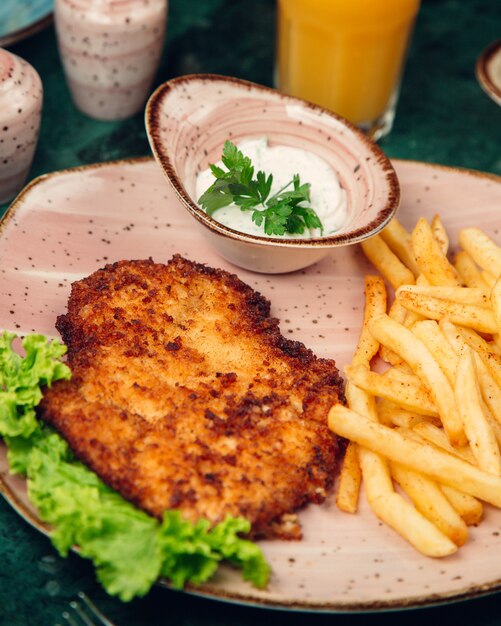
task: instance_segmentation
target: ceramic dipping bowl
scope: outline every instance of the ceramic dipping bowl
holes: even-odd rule
[[[202,229],[209,241],[222,256],[235,265],[253,271],[265,273],[285,273],[306,267],[320,260],[338,247],[358,243],[382,230],[396,212],[400,197],[399,183],[391,163],[378,146],[352,124],[329,111],[305,101],[284,95],[273,89],[235,78],[208,74],[180,76],[163,84],[150,96],[145,113],[146,128],[153,153],[183,204]],[[316,154],[331,166],[347,196],[347,215],[343,226],[333,235],[309,239],[289,239],[246,234],[219,223],[198,206],[196,200],[196,179],[199,172],[220,160],[223,144],[228,139],[236,144],[245,139],[267,137],[269,145],[281,145],[299,148]]]

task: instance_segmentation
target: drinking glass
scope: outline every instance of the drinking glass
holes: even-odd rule
[[[278,0],[277,65],[277,87],[287,94],[303,98],[329,109],[351,121],[368,133],[375,140],[389,133],[393,124],[405,59],[415,18],[419,8],[419,0]]]

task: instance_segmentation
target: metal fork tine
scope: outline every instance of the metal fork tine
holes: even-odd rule
[[[100,620],[104,626],[114,626],[105,616],[99,609],[92,601],[84,592],[79,592],[77,595],[84,603],[92,614]]]
[[[114,626],[90,599],[84,592],[79,592],[77,595],[80,601],[74,600],[70,602],[70,607],[72,612],[65,611],[62,616],[66,623],[70,626],[97,626],[97,624],[101,624],[103,626]]]
[[[90,618],[77,601],[70,602],[70,606],[73,610],[78,616],[81,620],[85,626],[95,626],[94,621]]]
[[[62,616],[65,621],[71,626],[79,626],[79,625],[72,617],[68,612],[63,612]]]

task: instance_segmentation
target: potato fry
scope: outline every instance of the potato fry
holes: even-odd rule
[[[469,347],[460,358],[457,369],[457,380],[454,390],[457,404],[472,451],[480,468],[486,471],[501,476],[501,455],[494,431],[490,426],[483,410],[475,363]]]
[[[415,259],[411,244],[411,240],[410,235],[395,216],[384,229],[380,233],[381,237],[392,251],[411,271],[416,278],[419,275],[420,271]]]
[[[482,270],[481,273],[483,279],[489,288],[493,288],[496,282],[496,276],[490,272],[486,270]]]
[[[432,320],[425,320],[416,323],[411,329],[414,335],[418,337],[426,346],[439,365],[446,376],[450,384],[454,385],[456,376],[457,356],[454,350],[442,333],[436,321]]]
[[[409,411],[394,403],[384,398],[376,403],[376,408],[379,422],[389,426],[396,426],[410,428],[419,423],[424,419],[431,419],[428,417],[424,418],[423,416],[415,412]]]
[[[392,482],[388,464],[384,457],[364,447],[359,447],[359,458],[367,500],[372,508],[379,497],[386,494],[394,493],[393,483]]]
[[[400,293],[403,291],[457,303],[479,306],[485,308],[491,308],[491,297],[490,290],[486,288],[475,288],[443,286],[423,286],[416,283],[415,285],[409,285],[401,286],[398,291]]]
[[[458,328],[459,338],[463,340],[477,353],[496,381],[497,385],[501,388],[501,357],[497,352],[497,350],[493,348],[481,337],[476,333],[470,329],[464,328]]]
[[[501,248],[491,238],[478,228],[463,228],[459,233],[459,242],[461,246],[473,259],[480,267],[498,277],[501,273]]]
[[[367,257],[383,276],[391,285],[394,289],[403,284],[414,284],[414,275],[398,258],[390,249],[380,235],[376,235],[360,243],[361,247]]]
[[[482,332],[491,334],[497,332],[497,328],[493,313],[491,310],[473,305],[460,304],[414,293],[402,289],[397,291],[397,299],[404,307],[411,311],[414,311],[428,318],[438,320],[448,317],[453,323],[469,327]]]
[[[446,230],[443,224],[439,215],[436,213],[431,222],[431,230],[435,239],[439,245],[442,252],[444,256],[447,254],[449,246],[449,238]]]
[[[488,286],[483,278],[479,269],[469,254],[463,250],[458,252],[455,259],[454,266],[458,274],[460,279],[467,287],[476,288],[484,288]]]
[[[393,492],[393,487],[388,466],[385,459],[375,453],[358,446],[358,455],[360,466],[369,503],[371,505],[372,494],[387,493]],[[348,403],[356,410],[372,421],[377,421],[377,414],[375,408],[375,398],[353,384],[347,383],[345,392]]]
[[[496,419],[501,425],[501,387],[498,386],[490,371],[485,365],[478,354],[476,354],[475,358],[481,391],[483,399],[490,411],[494,419]]]
[[[394,491],[387,463],[383,457],[365,448],[360,448],[359,452],[365,489],[368,502],[376,516],[386,523],[418,550],[427,556],[438,557],[450,555],[457,550],[457,546],[437,528],[410,504]]]
[[[458,328],[463,339],[473,350],[479,354],[483,354],[488,358],[492,358],[501,368],[501,356],[496,345],[493,343],[486,340],[474,330],[463,327]]]
[[[369,364],[372,358],[377,354],[379,347],[379,343],[372,336],[368,330],[367,324],[370,319],[378,315],[386,312],[387,300],[387,294],[383,279],[377,276],[365,276],[365,296],[364,317],[361,332],[353,358],[353,364],[357,365],[362,364]]]
[[[451,443],[458,445],[462,445],[466,442],[466,438],[461,420],[456,407],[453,391],[445,375],[423,342],[418,339],[413,333],[404,327],[392,321],[386,314],[373,319],[369,324],[369,330],[380,343],[387,346],[402,357],[410,366],[426,387],[431,393],[432,398],[437,406],[440,417]]]
[[[410,367],[405,363],[404,364],[405,367],[397,366],[390,368],[382,373],[381,375],[386,378],[394,381],[403,382],[413,386],[421,386],[422,384],[419,378],[415,375]]]
[[[481,397],[481,404],[484,415],[487,421],[494,433],[497,442],[501,451],[501,423],[494,417],[485,401]]]
[[[403,324],[406,316],[408,312],[406,308],[401,305],[395,297],[388,311],[388,316],[394,321]]]
[[[420,270],[432,285],[442,285],[461,286],[461,283],[453,266],[450,264],[435,237],[429,224],[424,218],[420,218],[417,223],[411,234],[412,248],[418,265]]]
[[[472,496],[445,485],[438,485],[451,504],[463,520],[468,525],[474,525],[479,523],[483,516],[483,512],[484,508],[482,502],[481,502]]]
[[[356,411],[364,415],[373,421],[378,421],[378,418],[376,408],[376,401],[374,396],[368,393],[363,389],[354,384],[349,380],[346,385],[345,392],[348,405]],[[362,366],[357,366],[361,369],[365,369],[365,371],[370,371]]]
[[[498,366],[498,356],[495,352],[491,354],[489,346],[483,347],[481,337],[472,335],[464,327],[458,328],[447,319],[444,319],[439,322],[439,326],[442,332],[458,356],[461,356],[466,350],[468,346],[472,347],[485,366],[488,371],[488,375],[494,380],[494,384],[501,387],[500,377],[501,373]],[[483,368],[480,368],[480,378],[483,382],[487,375],[483,373]],[[499,412],[494,410],[496,414]]]
[[[358,446],[350,441],[346,449],[340,473],[336,498],[337,507],[344,512],[355,513],[358,508],[358,502],[362,476],[358,455]]]
[[[450,443],[444,430],[429,422],[422,420],[420,423],[416,422],[412,427],[413,432],[419,435],[424,440],[446,451],[459,457],[472,464],[476,465],[476,460],[472,453],[471,449],[468,445],[462,446],[452,446]]]
[[[501,334],[501,275],[497,280],[493,288],[492,287],[491,298],[492,306],[496,322],[497,328],[496,332]]]
[[[395,493],[386,459],[374,452],[363,447],[359,447],[359,458],[367,499],[374,513],[382,520],[395,530],[412,545],[424,554],[434,557],[446,556],[456,551],[456,545],[398,494]],[[346,394],[349,404],[361,412],[367,420],[377,423],[377,417],[374,406],[374,398],[352,384],[348,384]]]
[[[421,415],[438,416],[438,409],[429,392],[422,384],[416,386],[409,382],[395,381],[375,372],[370,371],[366,368],[362,366],[345,366],[345,373],[349,381],[369,393],[392,401],[410,411],[415,412]]]
[[[358,447],[358,456],[366,493],[371,509],[374,500],[382,493],[386,494],[394,492],[388,465],[385,459],[379,455],[362,447]],[[377,422],[377,415],[375,407],[375,398],[353,384],[347,383],[345,392],[348,403],[355,410],[359,412],[371,421]]]
[[[364,485],[367,501],[375,514],[426,556],[445,556],[454,552],[468,540],[468,525],[477,524],[483,516],[483,501],[501,508],[501,248],[478,228],[465,228],[460,233],[461,249],[452,264],[448,261],[449,237],[439,214],[429,223],[421,217],[410,234],[395,217],[381,233],[362,244],[365,254],[397,293],[386,315],[387,295],[383,280],[370,276],[366,277],[364,320],[358,344],[351,364],[345,368],[347,378],[346,395],[348,406],[334,405],[329,412],[328,423],[331,430],[350,441],[339,482],[338,500],[341,509],[352,512],[357,510],[361,480]],[[375,354],[391,366],[382,373],[370,370]]]
[[[458,546],[464,545],[468,537],[468,529],[466,524],[449,502],[436,482],[424,476],[397,463],[390,463],[390,469],[392,476],[411,500],[418,511],[454,542]]]
[[[395,298],[388,312],[389,317],[395,321],[403,324],[408,313],[407,309],[400,304]],[[382,360],[394,366],[404,363],[404,361],[395,353],[384,346],[380,346],[379,354]]]
[[[442,318],[439,322],[439,327],[442,332],[453,349],[458,356],[461,356],[465,350],[467,345],[465,340],[463,339],[459,330],[448,318]]]
[[[377,516],[424,555],[435,558],[448,556],[457,551],[457,546],[433,524],[428,520],[398,494],[393,492],[371,497],[371,508]],[[366,485],[366,490],[371,489]]]
[[[489,359],[482,360],[479,352],[474,353],[482,397],[485,403],[495,420],[501,423],[501,388],[497,383],[493,375],[493,370],[489,367],[491,364]],[[468,348],[468,344],[464,337],[464,328],[458,328],[446,319],[444,319],[439,322],[440,329],[458,356],[462,356]]]
[[[362,328],[353,359],[354,366],[368,371],[371,359],[378,353],[379,344],[368,331],[368,320],[386,310],[386,290],[383,279],[379,277],[365,276],[365,295],[364,318]],[[336,502],[339,508],[347,512],[356,512],[357,508],[362,475],[359,459],[360,451],[356,445],[350,442],[346,451],[340,478]],[[346,386],[345,394],[349,404],[373,420],[377,420],[377,414],[375,408],[375,398],[369,395],[354,385],[348,382]],[[385,466],[387,475],[386,480],[391,483],[388,470],[381,460],[379,471],[383,473]]]
[[[412,311],[407,311],[407,314],[405,318],[404,324],[407,328],[411,328],[415,322],[425,319],[427,319],[416,312]],[[430,283],[422,273],[416,278],[416,286],[423,287],[430,287]],[[406,288],[412,285],[405,285],[400,288]]]
[[[395,430],[375,422],[338,403],[329,410],[328,421],[330,429],[334,432],[384,456],[390,460],[432,477],[440,483],[453,487],[501,508],[501,477],[486,472],[452,455],[437,449],[430,444],[424,445],[404,436]]]

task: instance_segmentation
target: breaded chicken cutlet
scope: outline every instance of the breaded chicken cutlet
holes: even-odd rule
[[[73,284],[67,314],[58,317],[56,326],[67,346],[72,380],[57,382],[45,392],[40,408],[41,417],[61,432],[77,455],[110,486],[150,514],[160,518],[166,509],[179,509],[187,520],[205,518],[216,524],[228,515],[245,517],[251,522],[253,536],[300,537],[300,527],[287,515],[310,502],[322,503],[336,473],[338,443],[327,427],[327,413],[332,404],[343,400],[341,380],[333,360],[319,359],[301,343],[287,340],[280,333],[277,319],[270,317],[270,302],[234,275],[175,256],[166,266],[149,260],[116,262]]]

